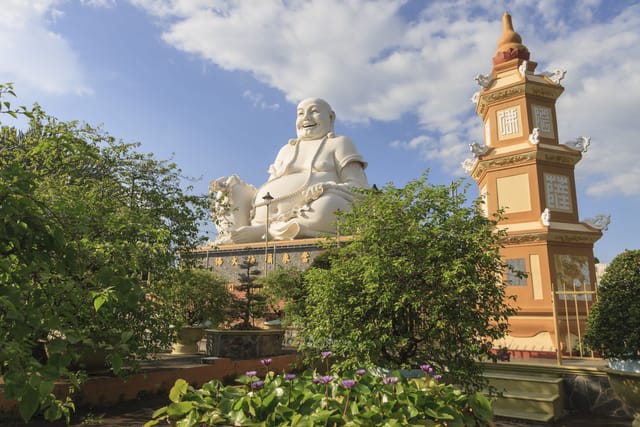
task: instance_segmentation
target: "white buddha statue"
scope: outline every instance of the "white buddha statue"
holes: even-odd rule
[[[274,162],[270,167],[268,181],[258,189],[241,181],[234,175],[212,181],[210,188],[214,196],[214,207],[212,213],[219,232],[216,244],[257,242],[265,239],[267,210],[269,214],[269,240],[285,240],[316,237],[336,233],[335,212],[339,210],[348,210],[354,198],[353,187],[369,188],[365,171],[366,163],[349,138],[333,134],[335,115],[328,103],[321,99],[311,98],[301,101],[298,106],[296,124],[297,138],[289,141],[279,152]],[[273,197],[267,209],[267,202],[263,198],[268,194]]]

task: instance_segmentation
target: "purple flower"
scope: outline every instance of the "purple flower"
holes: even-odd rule
[[[271,364],[272,363],[272,359],[270,358],[266,358],[268,359],[262,359],[261,362],[263,365],[267,366]]]
[[[317,378],[313,378],[312,381],[315,384],[319,384],[321,381],[321,379],[316,377]]]
[[[294,374],[286,374],[285,376],[284,374],[284,379],[288,381],[291,381],[295,379],[296,377],[296,375]]]
[[[342,384],[346,389],[349,389],[353,387],[356,383],[356,381],[354,380],[344,380],[343,379]]]
[[[258,375],[256,371],[248,371],[244,374],[246,374],[246,376],[251,377]]]
[[[440,380],[442,377],[442,375],[436,374],[437,375],[433,375],[433,378],[437,380]]]
[[[383,383],[386,384],[394,384],[398,382],[398,378],[396,377],[384,377],[383,379]]]
[[[366,370],[362,369],[360,369],[356,371],[356,374],[362,376],[366,374]]]
[[[423,372],[428,373],[429,373],[433,372],[433,368],[428,364],[424,364],[420,366],[420,368]]]
[[[323,360],[333,355],[334,354],[330,351],[324,351],[320,353],[322,354],[321,355],[322,359]]]
[[[333,380],[333,376],[327,375],[329,376],[323,376],[319,378],[318,377],[318,382],[321,383],[326,384],[332,381]]]
[[[264,381],[260,380],[256,381],[251,384],[252,389],[258,389],[263,387],[264,385]]]

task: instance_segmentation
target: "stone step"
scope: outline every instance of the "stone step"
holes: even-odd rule
[[[500,395],[493,398],[493,408],[496,416],[537,422],[547,422],[561,418],[564,412],[563,391],[563,379],[554,374],[547,375],[535,372],[507,372],[499,370],[487,370],[484,374],[490,384]]]
[[[494,415],[498,417],[519,420],[525,420],[540,423],[551,423],[554,419],[551,415],[544,413],[529,413],[523,414],[522,412],[516,410],[502,409],[499,414],[494,410]],[[523,417],[524,414],[526,417]]]
[[[563,403],[560,395],[506,393],[492,401],[495,415],[505,417],[536,421],[542,420],[547,421],[561,418],[563,414]]]
[[[521,393],[546,394],[552,395],[561,393],[563,380],[559,377],[540,375],[527,375],[513,374],[501,372],[485,372],[484,376],[488,379],[491,385],[500,392],[506,392],[515,391]]]

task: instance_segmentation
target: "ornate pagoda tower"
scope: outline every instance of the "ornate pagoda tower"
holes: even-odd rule
[[[502,210],[505,218],[498,225],[508,233],[501,253],[508,267],[506,277],[509,295],[515,295],[520,314],[510,319],[511,331],[503,344],[510,349],[537,352],[567,351],[576,344],[584,330],[584,320],[593,301],[596,281],[593,245],[603,235],[598,220],[579,222],[574,169],[589,145],[589,138],[581,137],[564,145],[559,143],[555,103],[564,90],[560,84],[564,71],[535,73],[537,63],[530,60],[530,53],[512,26],[511,16],[505,12],[503,19],[503,32],[499,39],[491,74],[475,77],[482,89],[474,97],[477,113],[484,123],[484,144],[470,144],[475,159],[466,161],[464,166],[479,186],[479,191],[484,200],[487,215]],[[520,277],[511,270],[527,272],[527,277]]]

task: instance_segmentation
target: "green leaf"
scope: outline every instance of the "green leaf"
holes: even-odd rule
[[[169,399],[173,402],[180,402],[181,398],[185,395],[188,389],[188,383],[183,379],[177,379],[174,384],[170,391],[169,395]]]
[[[28,385],[24,388],[21,398],[20,396],[19,411],[20,415],[25,422],[29,421],[35,413],[39,406],[40,396],[38,390]]]
[[[105,295],[101,294],[99,294],[93,301],[93,305],[96,312],[98,312],[102,306],[107,300],[107,298]]]
[[[184,415],[188,413],[193,408],[194,402],[190,401],[185,401],[181,402],[174,402],[168,405],[167,410],[167,415],[171,417],[179,417]]]
[[[122,368],[123,364],[123,360],[121,355],[117,353],[113,353],[109,355],[109,356],[112,368],[115,374],[118,374]]]

